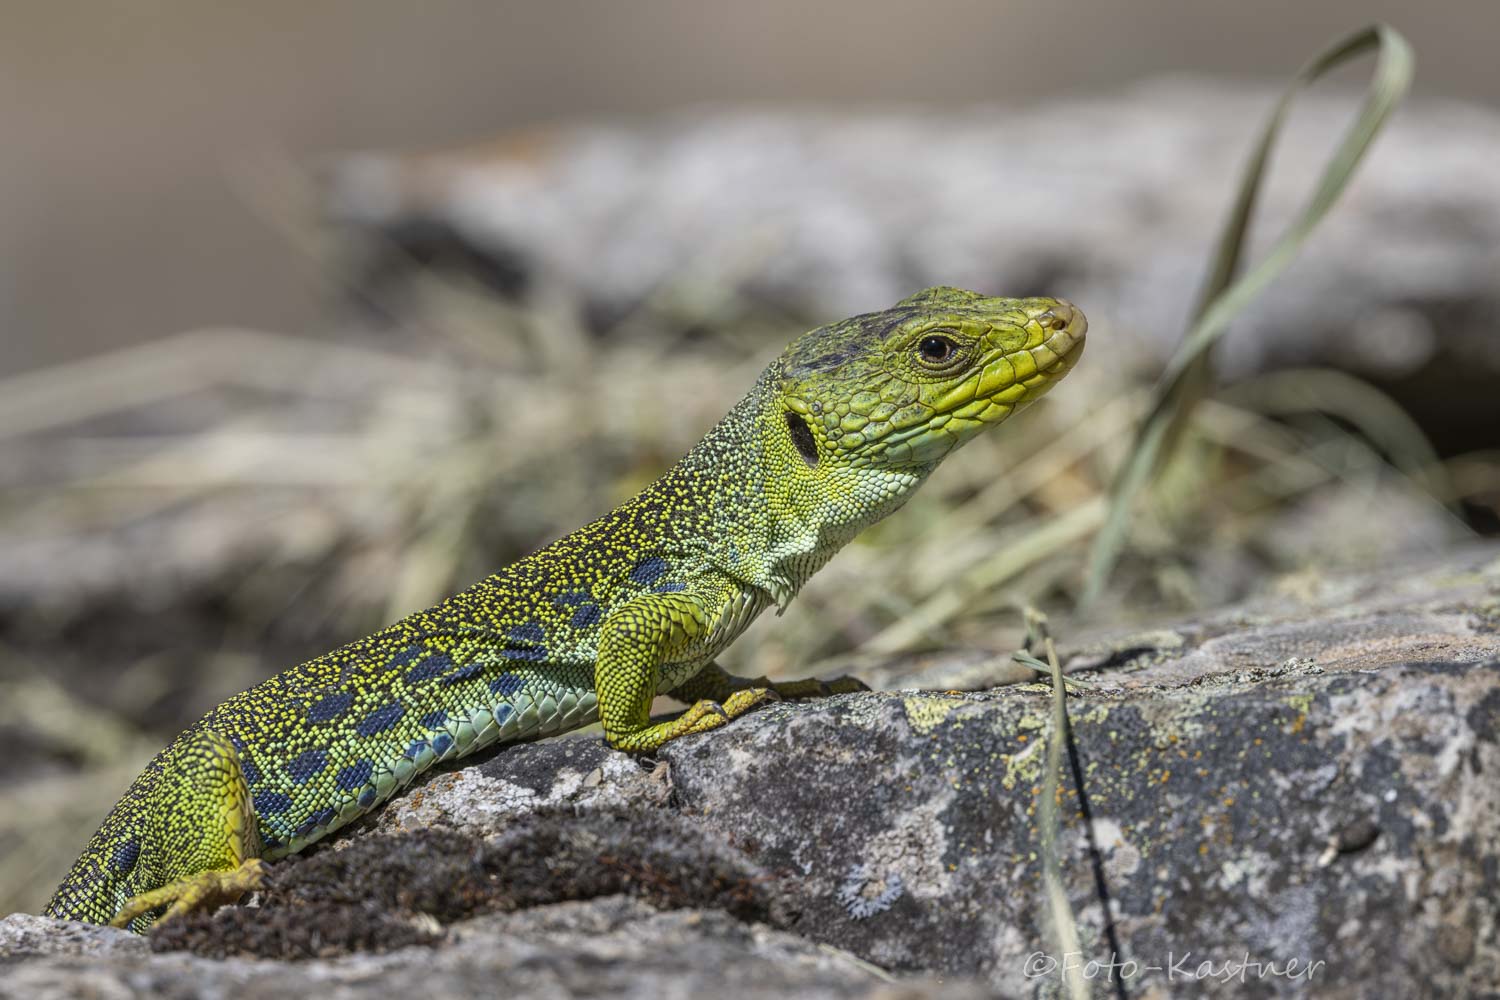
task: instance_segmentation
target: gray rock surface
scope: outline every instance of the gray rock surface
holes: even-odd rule
[[[0,923],[0,996],[456,995],[503,986],[507,995],[767,995],[850,996],[1051,995],[1058,982],[1038,859],[1037,803],[1041,794],[1050,694],[1031,684],[958,692],[905,690],[772,705],[714,733],[674,742],[646,763],[615,754],[587,736],[516,747],[430,778],[331,846],[283,864],[255,907],[227,908],[141,940],[17,914]],[[1372,576],[1291,579],[1256,601],[1150,631],[1063,642],[1066,669],[1089,684],[1069,698],[1088,818],[1070,773],[1062,777],[1062,869],[1087,960],[1109,961],[1102,882],[1133,997],[1194,992],[1209,978],[1234,995],[1364,997],[1484,994],[1500,979],[1500,549],[1482,545]],[[983,685],[984,673],[958,654],[954,669]],[[922,681],[941,685],[940,658],[927,659]],[[1098,966],[1090,986],[1101,996],[1113,989]]]
[[[716,992],[724,996],[844,998],[982,997],[985,991],[973,984],[887,983],[854,958],[785,933],[739,923],[719,912],[687,910],[660,912],[620,896],[580,903],[561,903],[517,915],[505,914],[473,919],[451,929],[440,948],[414,947],[384,953],[296,963],[251,959],[214,960],[184,953],[150,954],[144,941],[117,942],[126,932],[100,931],[96,938],[107,954],[85,960],[50,943],[54,937],[76,933],[39,918],[17,915],[0,920],[0,950],[9,966],[0,982],[0,997],[39,1000],[79,997],[228,997],[277,1000],[290,996],[361,998],[417,996],[596,996],[686,998]]]

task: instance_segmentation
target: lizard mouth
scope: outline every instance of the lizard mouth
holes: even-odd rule
[[[1044,332],[1041,342],[990,361],[978,374],[977,386],[959,392],[952,408],[955,417],[976,418],[995,423],[1011,414],[1016,406],[1031,402],[1047,391],[1075,366],[1082,353],[1088,327],[1087,320],[1082,311],[1064,300],[1056,300],[1051,310],[1034,318]],[[939,409],[950,409],[939,402]]]

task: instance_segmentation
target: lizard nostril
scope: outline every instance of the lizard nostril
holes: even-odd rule
[[[1075,317],[1075,309],[1067,302],[1063,300],[1055,300],[1054,304],[1048,312],[1050,319],[1045,320],[1045,326],[1053,330],[1062,330],[1068,327]]]

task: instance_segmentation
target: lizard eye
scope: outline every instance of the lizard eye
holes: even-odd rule
[[[958,356],[960,350],[959,346],[952,338],[939,334],[932,334],[922,338],[918,344],[916,354],[920,363],[929,368],[945,368]]]

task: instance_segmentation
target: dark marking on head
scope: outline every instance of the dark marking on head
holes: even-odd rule
[[[335,778],[335,784],[342,790],[351,791],[367,783],[373,771],[373,762],[368,759],[361,759],[339,771]]]
[[[506,672],[490,682],[489,689],[493,692],[509,697],[513,695],[524,686],[524,679],[515,673]]]
[[[867,357],[872,345],[879,344],[900,327],[915,318],[922,310],[910,305],[906,308],[893,308],[880,313],[864,314],[810,331],[791,345],[785,355],[784,376],[791,378],[801,378],[833,370],[855,359]]]
[[[659,556],[651,556],[635,565],[630,572],[630,579],[638,584],[649,585],[655,583],[661,576],[667,572],[668,566],[666,560]]]
[[[301,785],[322,772],[328,765],[327,753],[323,750],[310,750],[302,753],[285,764],[283,768],[294,784]]]
[[[343,715],[353,704],[355,696],[352,692],[336,692],[321,699],[309,707],[306,720],[314,725],[331,721]]]
[[[372,736],[394,727],[404,714],[406,708],[399,702],[392,702],[372,712],[367,716],[355,727],[355,731],[359,736],[366,737]]]
[[[788,410],[785,414],[785,419],[792,442],[803,459],[810,467],[816,467],[819,462],[819,454],[815,438],[805,419],[794,411]]]
[[[830,352],[809,360],[803,363],[803,371],[807,373],[826,371],[837,367],[848,359],[848,355],[840,352]]]

